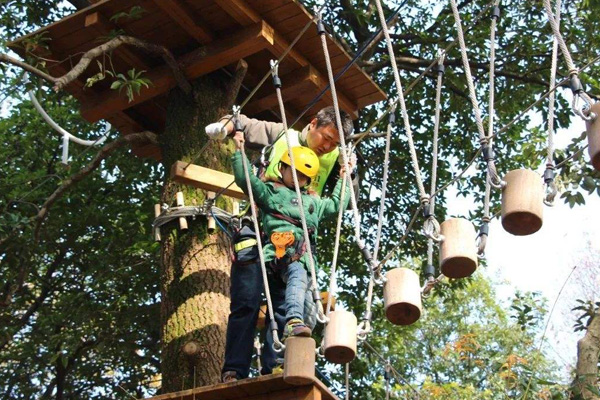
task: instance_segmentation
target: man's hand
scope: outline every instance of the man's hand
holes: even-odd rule
[[[239,131],[237,131],[233,137],[234,142],[235,140],[236,148],[239,150],[241,150],[243,146],[245,141],[243,132]]]
[[[205,127],[205,131],[208,136],[213,140],[224,140],[227,136],[227,131],[225,125],[220,122],[216,122],[210,124]]]

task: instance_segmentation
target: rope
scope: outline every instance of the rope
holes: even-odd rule
[[[349,363],[346,363],[345,366],[345,388],[346,386],[345,395],[345,399],[348,400],[350,399],[349,384]]]
[[[364,341],[365,346],[374,354],[380,359],[383,364],[388,365],[390,369],[394,374],[397,378],[397,379],[401,381],[413,391],[417,396],[417,400],[419,397],[419,393],[406,379],[402,377],[392,364],[386,359],[371,345],[366,341]]]
[[[500,15],[499,5],[500,1],[496,0],[494,4],[494,11],[491,22],[490,35],[490,56],[489,79],[489,107],[488,112],[489,116],[488,127],[488,141],[490,149],[493,148],[493,136],[495,113],[495,61],[496,31],[497,21]],[[479,257],[484,257],[489,231],[489,227],[490,217],[489,218],[490,207],[491,187],[492,178],[489,167],[486,171],[486,178],[484,200],[484,214],[482,220],[482,224],[478,235],[477,252]]]
[[[586,116],[586,112],[578,108],[578,99],[581,98],[587,103],[587,107],[591,106],[594,102],[591,98],[583,89],[579,80],[579,71],[573,61],[567,45],[560,32],[559,21],[560,16],[559,16],[558,12],[556,18],[553,14],[550,0],[544,0],[543,4],[554,35],[560,48],[568,68],[571,81],[571,89],[573,92],[573,99],[572,108],[575,114],[579,116],[586,121],[590,121],[596,118],[596,116],[593,112]]]
[[[278,352],[285,349],[285,345],[279,341],[277,324],[275,320],[273,307],[270,292],[264,257],[262,241],[260,233],[260,229],[256,213],[255,203],[250,181],[249,168],[247,164],[247,159],[244,146],[242,144],[241,148],[243,165],[250,204],[251,214],[255,232],[256,232],[256,237],[263,280],[269,315],[273,337],[273,351]]]
[[[414,144],[412,132],[401,84],[397,65],[391,40],[389,32],[380,0],[376,0],[376,5],[381,25],[385,38],[391,65],[398,94],[398,99],[400,106],[405,129],[408,141],[412,166],[415,172],[416,179],[421,201],[426,203],[429,201],[429,197],[425,191],[423,184],[416,151]]]
[[[553,206],[555,198],[558,192],[554,179],[555,177],[554,150],[554,130],[555,96],[555,92],[552,92],[548,98],[548,116],[547,127],[548,131],[547,146],[546,170],[544,173],[544,179],[546,186],[544,202],[547,206]],[[554,86],[556,82],[557,63],[558,55],[558,40],[556,36],[553,37],[552,56],[551,67],[550,86]],[[557,0],[556,5],[555,17],[558,28],[560,27],[561,0]]]
[[[370,133],[383,119],[391,111],[391,107],[397,105],[399,100],[397,98],[383,113],[378,119],[373,122],[355,143],[356,146],[366,137],[373,137]],[[409,94],[420,81],[438,62],[437,58],[430,63],[428,67],[424,69],[418,77],[413,80],[409,86],[405,89],[404,94],[405,98]],[[474,18],[472,27],[475,27],[485,15],[492,4],[490,3],[483,8],[478,15]],[[456,44],[458,39],[454,38],[453,40],[443,51],[446,55]]]
[[[378,224],[376,234],[373,256],[374,260],[378,260],[378,255],[380,244],[381,233],[382,229],[384,214],[387,187],[389,172],[389,157],[391,141],[391,133],[392,127],[395,123],[395,106],[393,110],[389,115],[389,119],[386,134],[386,144],[384,157],[383,178],[378,218]]]
[[[345,141],[345,137],[340,114],[333,72],[330,58],[327,46],[325,30],[319,13],[319,18],[318,31],[320,36],[328,74],[329,82],[333,103],[333,107],[335,111],[337,129],[339,133],[340,144],[342,150],[341,152],[345,174],[350,174],[348,155]],[[367,262],[371,276],[371,280],[374,279],[373,274],[373,258],[361,237],[360,228],[360,216],[358,210],[356,196],[353,185],[350,185],[350,194],[351,206],[355,222],[354,225],[356,240],[358,246]],[[370,308],[367,308],[365,315],[369,320],[364,318],[358,328],[359,334],[366,335],[370,329],[368,325],[370,321]],[[371,299],[368,299],[367,306],[370,307]]]
[[[486,137],[480,109],[476,95],[473,79],[471,73],[461,21],[456,0],[450,0],[451,5],[456,25],[458,40],[460,45],[461,55],[465,72],[469,93],[469,97],[472,104],[478,130],[480,145],[484,150],[484,157],[487,164],[487,168],[489,175],[490,185],[496,189],[501,189],[504,184],[498,175],[495,166],[490,138]]]
[[[440,120],[441,104],[441,93],[444,70],[444,62],[445,54],[440,51],[438,57],[438,72],[436,88],[435,106],[434,129],[432,141],[433,147],[431,181],[430,193],[433,193],[436,189],[438,158],[438,141]],[[433,252],[434,248],[433,244],[434,240],[431,236],[428,238],[427,261],[427,265],[425,275],[428,279],[433,276],[435,270],[433,266]],[[435,198],[431,198],[431,201],[429,211],[431,215],[434,215],[435,207]]]
[[[339,251],[340,238],[341,234],[341,227],[343,218],[343,214],[344,210],[341,206],[338,212],[338,216],[336,230],[334,250],[330,274],[329,286],[328,291],[329,295],[326,307],[326,315],[328,316],[331,311],[334,289],[335,291],[337,287],[336,278],[336,270]],[[340,198],[340,204],[344,204],[344,199],[347,180],[347,175],[343,174],[342,187]]]
[[[278,76],[278,64],[271,60],[271,70],[275,84],[276,92],[288,150],[290,158],[291,169],[294,185],[299,207],[300,217],[305,243],[311,244],[308,231],[302,198],[295,165],[295,161],[291,143],[291,138],[288,131],[287,121],[281,91],[281,83]],[[311,246],[309,244],[306,248],[308,256],[313,288],[313,298],[317,307],[317,320],[322,323],[326,323],[327,319],[324,313],[323,307],[320,301],[320,293],[318,287],[316,276],[315,266]]]

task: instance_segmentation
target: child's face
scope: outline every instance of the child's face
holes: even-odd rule
[[[289,166],[282,163],[280,170],[282,178],[283,183],[290,189],[294,189],[294,184],[292,172],[292,168]],[[299,185],[301,188],[304,187],[310,183],[310,178],[298,171],[296,171]]]

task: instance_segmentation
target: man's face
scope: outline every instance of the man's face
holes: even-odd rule
[[[307,137],[307,146],[311,149],[319,156],[326,154],[334,150],[339,144],[339,136],[338,131],[333,124],[317,127],[317,119],[316,118],[311,121]]]

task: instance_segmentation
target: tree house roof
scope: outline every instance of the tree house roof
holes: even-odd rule
[[[225,384],[220,384],[192,389],[160,395],[146,400],[241,400],[245,399],[258,400],[266,399],[279,400],[339,400],[339,398],[334,394],[319,380],[315,380],[312,384],[300,386],[295,386],[284,382],[282,374],[268,375],[247,379]]]
[[[219,69],[233,69],[240,58],[246,60],[248,68],[239,97],[243,99],[269,70],[269,59],[278,59],[312,17],[303,6],[295,0],[94,0],[94,4],[35,32],[22,37],[11,43],[10,47],[22,56],[26,56],[25,45],[36,37],[42,37],[44,46],[37,46],[36,54],[50,60],[47,64],[51,76],[61,76],[79,61],[83,53],[107,41],[116,32],[166,47],[171,51],[190,80]],[[153,85],[144,89],[130,103],[124,93],[111,89],[109,79],[98,82],[91,87],[84,88],[86,80],[100,71],[94,63],[73,83],[65,88],[81,101],[81,115],[90,122],[106,119],[124,134],[144,130],[160,133],[164,130],[166,114],[167,92],[176,85],[173,75],[160,57],[152,56],[132,46],[122,45],[114,51],[111,60],[115,71],[123,73],[132,68],[147,71],[142,75],[152,80]],[[279,75],[283,83],[283,96],[289,121],[293,121],[310,102],[328,83],[325,61],[315,23],[313,23],[279,65]],[[385,99],[386,95],[359,66],[353,65],[336,83],[340,107],[356,118],[359,108]],[[271,82],[266,82],[242,111],[245,115],[277,121],[279,112],[276,96]],[[328,36],[328,45],[334,74],[338,73],[352,58]],[[331,104],[331,95],[328,90],[323,98],[309,109],[301,122],[305,123],[321,108]],[[139,19],[113,18],[120,13],[129,12],[135,5],[144,9]],[[138,155],[159,157],[156,148],[137,149]]]

